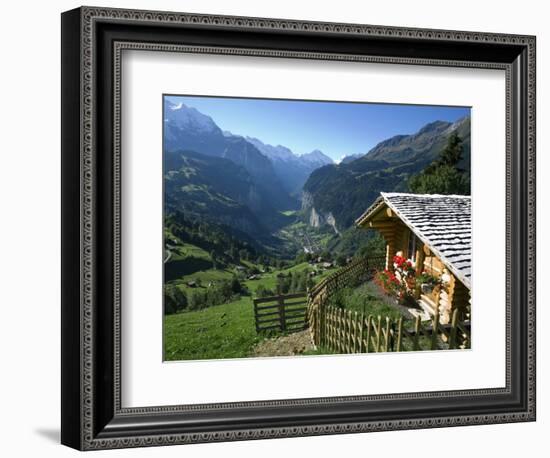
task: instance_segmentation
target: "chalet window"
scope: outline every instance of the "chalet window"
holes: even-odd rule
[[[417,238],[414,234],[413,232],[409,232],[408,244],[407,253],[408,258],[415,266],[416,258],[416,250],[417,246],[420,246],[419,242],[417,242]]]

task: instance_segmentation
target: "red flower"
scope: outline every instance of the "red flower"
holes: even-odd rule
[[[394,256],[393,260],[395,264],[400,265],[404,262],[404,258],[400,256],[396,255],[397,256]]]

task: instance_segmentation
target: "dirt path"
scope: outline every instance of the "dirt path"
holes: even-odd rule
[[[270,338],[259,343],[254,349],[252,356],[260,357],[267,356],[290,356],[302,354],[307,351],[314,349],[309,330],[306,330],[281,337]]]

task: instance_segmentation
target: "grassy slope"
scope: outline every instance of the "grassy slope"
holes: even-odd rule
[[[379,315],[383,317],[388,316],[395,320],[402,316],[400,309],[391,303],[391,300],[379,291],[378,287],[371,282],[362,285],[356,288],[345,288],[341,290],[340,295],[343,296],[339,298],[346,309],[363,313],[367,316],[372,314],[375,318]]]
[[[230,280],[234,272],[230,269],[219,270],[215,269],[209,269],[207,270],[195,272],[191,274],[183,276],[179,280],[174,280],[174,284],[181,286],[185,286],[185,289],[190,289],[184,284],[187,282],[193,280],[195,281],[200,280],[205,287],[209,282],[213,282],[225,280]]]
[[[244,283],[253,294],[260,284],[269,289],[273,290],[276,288],[277,280],[277,275],[280,273],[287,275],[292,272],[299,272],[305,270],[309,272],[315,270],[308,262],[304,262],[285,269],[277,270],[273,270],[272,272],[261,274],[261,279],[257,280],[248,280]],[[314,277],[316,283],[317,283],[337,269],[332,268],[331,269],[327,269],[318,275]]]
[[[187,243],[180,242],[177,246],[172,249],[172,255],[171,260],[180,260],[185,259],[190,257],[206,259],[206,260],[211,261],[211,257],[206,251],[201,248],[191,244]]]
[[[287,211],[282,211],[281,213],[286,216],[294,216],[298,213],[297,212],[296,210],[285,210]]]
[[[255,329],[252,296],[245,296],[236,301],[196,311],[168,315],[164,317],[165,359],[170,361],[233,358],[241,358],[251,356],[253,349],[264,337],[256,334]],[[389,316],[396,320],[402,314],[397,307],[388,304],[387,299],[370,283],[361,286],[352,291],[346,290],[345,308],[377,316]],[[275,283],[276,271],[259,281],[246,281],[247,285],[252,292],[262,281],[267,286]],[[328,350],[321,348],[304,353],[309,355],[320,354],[331,354]],[[308,267],[306,262],[283,271],[299,270]],[[423,335],[420,340],[422,348],[429,348],[429,341]],[[404,338],[403,351],[412,350],[412,344]],[[408,328],[412,328],[412,321],[406,320],[404,324]],[[328,276],[330,270],[322,274]]]
[[[240,358],[249,356],[253,348],[263,337],[256,335],[252,300],[256,289],[261,284],[270,289],[274,289],[276,284],[276,277],[279,272],[287,273],[312,268],[308,263],[302,263],[289,268],[264,274],[260,280],[247,280],[245,284],[253,296],[245,296],[236,301],[196,311],[168,315],[164,317],[165,355],[165,360],[186,360],[232,358]],[[210,270],[183,277],[190,279],[201,278],[203,286],[209,281],[225,278],[229,279],[233,275],[231,270],[221,271]],[[335,270],[330,269],[315,277],[317,282]],[[183,289],[187,289],[185,285],[179,284]]]
[[[255,331],[254,318],[252,303],[250,297],[244,297],[237,301],[197,311],[165,316],[164,322],[165,350],[165,360],[215,359],[224,358],[239,358],[248,356],[256,343],[260,340]]]
[[[305,262],[285,269],[274,269],[270,272],[260,274],[260,278],[256,280],[244,280],[244,284],[251,294],[231,303],[216,306],[201,310],[165,316],[165,360],[176,360],[236,358],[249,356],[253,348],[262,338],[257,335],[255,329],[252,299],[260,285],[271,290],[276,290],[278,273],[288,274],[305,270],[310,271],[315,269]],[[220,269],[203,269],[181,276],[169,282],[176,285],[183,291],[187,292],[197,289],[188,286],[187,282],[200,280],[201,288],[205,289],[209,283],[230,280],[237,271],[233,268]],[[167,230],[165,233],[171,253],[171,262],[175,264],[183,262],[187,263],[197,261],[211,261],[210,254],[196,246],[183,242]],[[298,234],[302,235],[307,229],[305,224],[297,222],[290,226],[286,235],[290,240],[294,240]],[[242,259],[241,264],[247,267],[262,270],[263,266]],[[313,232],[309,237],[314,237],[316,242],[323,242],[327,235]],[[335,270],[329,269],[314,277],[317,282]],[[289,217],[293,212],[287,212]]]

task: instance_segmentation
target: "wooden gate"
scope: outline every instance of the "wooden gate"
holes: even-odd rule
[[[285,332],[294,332],[303,330],[307,328],[306,318],[307,304],[307,296],[306,292],[253,299],[254,307],[255,321],[256,331],[259,332],[271,330]]]

